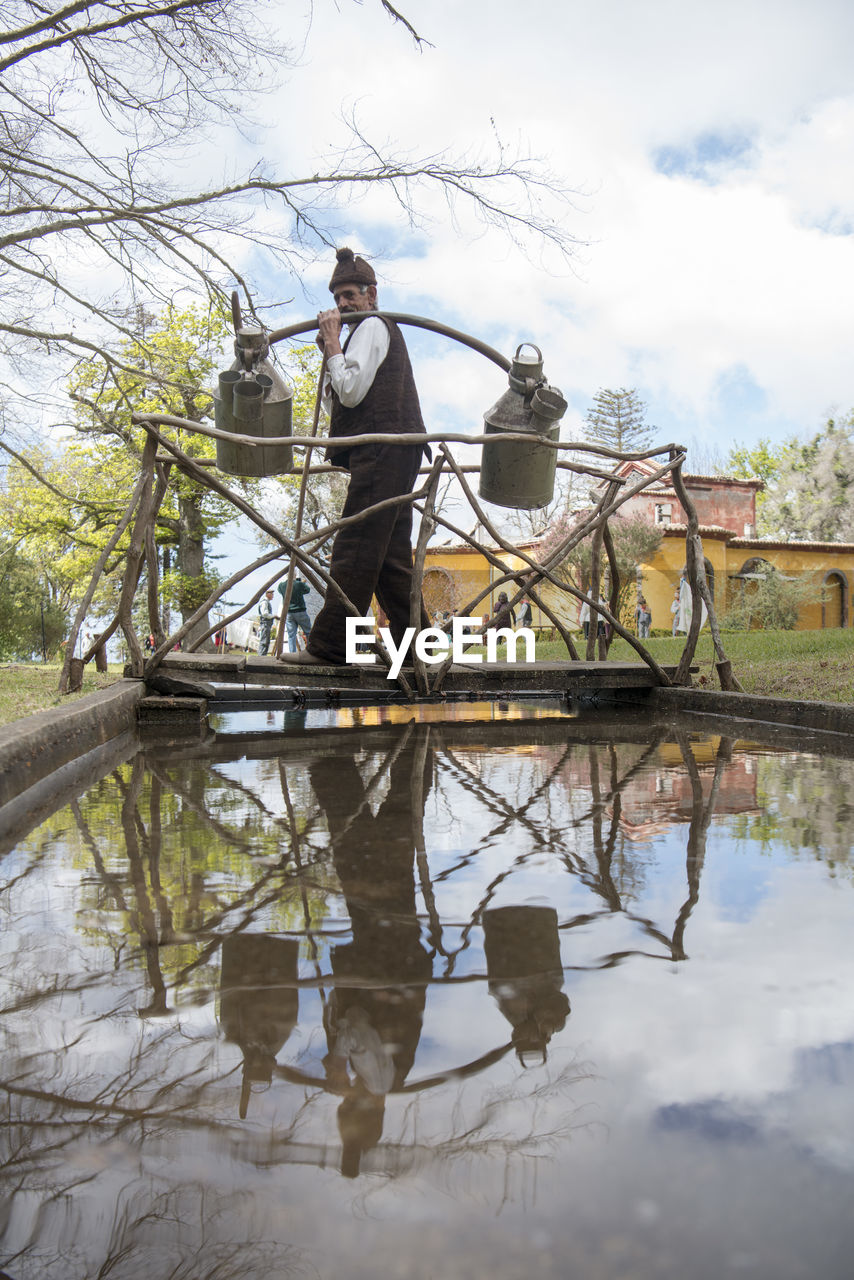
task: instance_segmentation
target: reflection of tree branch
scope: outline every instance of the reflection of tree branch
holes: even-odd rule
[[[121,818],[125,839],[131,882],[133,886],[137,905],[136,910],[130,913],[132,926],[138,934],[141,947],[144,953],[149,982],[152,990],[152,999],[149,1011],[155,1015],[167,1012],[166,995],[166,986],[159,961],[159,954],[156,917],[150,901],[138,840],[137,820],[139,816],[137,807],[144,777],[144,763],[138,755],[133,761],[130,786],[122,807]]]
[[[305,934],[308,940],[317,977],[321,978],[317,941],[311,926],[311,914],[303,872],[300,835],[288,785],[285,761],[279,756],[278,764],[281,792],[287,811],[291,840],[291,851],[297,871],[305,925]],[[321,1004],[324,1014],[326,1009],[326,996],[325,987],[319,987]]]
[[[229,827],[212,816],[202,803],[194,799],[190,792],[172,779],[166,770],[151,757],[146,757],[146,766],[151,774],[160,781],[162,785],[182,800],[192,812],[194,812],[213,833],[228,844],[248,854],[252,853],[252,842],[237,836]]]
[[[175,936],[173,915],[170,903],[163,889],[160,877],[160,861],[162,850],[162,786],[159,779],[152,777],[151,781],[149,803],[149,864],[151,884],[160,917],[162,941],[173,941]]]
[[[460,785],[476,794],[486,807],[503,816],[503,821],[489,831],[483,839],[458,863],[442,872],[436,879],[442,882],[462,866],[467,865],[490,842],[498,835],[506,833],[516,820],[528,829],[534,843],[534,849],[517,857],[510,868],[500,874],[491,882],[471,918],[462,929],[460,946],[448,954],[447,975],[453,972],[457,956],[467,949],[472,931],[498,886],[518,869],[529,857],[545,848],[552,848],[553,834],[544,835],[537,824],[527,819],[526,813],[548,790],[557,772],[561,768],[572,749],[571,744],[540,786],[519,809],[514,809],[506,800],[459,762],[448,747],[444,747],[442,755],[457,774]]]
[[[684,935],[688,920],[699,898],[700,880],[705,858],[707,832],[717,804],[721,783],[732,753],[732,739],[720,738],[716,755],[714,773],[708,799],[704,799],[700,773],[685,731],[677,730],[675,735],[692,790],[692,811],[686,853],[686,868],[688,895],[676,918],[672,941],[672,953],[675,960],[688,959],[684,947]]]
[[[612,741],[608,746],[611,767],[610,774],[610,787],[613,798],[609,832],[606,844],[601,850],[601,858],[597,850],[597,860],[599,864],[599,878],[609,902],[615,899],[620,904],[619,895],[612,879],[611,868],[622,816],[622,789],[628,784],[624,781],[618,783],[617,762],[617,752]]]
[[[31,855],[26,867],[22,869],[18,875],[4,882],[0,888],[0,893],[4,894],[8,894],[20,883],[33,873],[40,866],[47,856],[50,851],[50,845],[48,841],[47,846],[34,855]]]
[[[261,876],[243,893],[216,913],[198,925],[197,932],[201,933],[215,930],[234,912],[240,909],[264,888],[274,876],[280,874],[280,868],[267,868]],[[199,967],[205,964],[221,945],[222,937],[215,937],[194,960],[190,962],[176,975],[175,986],[180,985]],[[253,906],[234,927],[234,932],[239,932],[252,922],[255,914],[280,897],[282,889],[278,886]],[[187,806],[204,818],[208,816],[198,802],[185,790],[173,785],[166,774],[164,786],[184,800]],[[164,775],[150,758],[137,757],[133,765],[143,767],[163,781]],[[131,790],[125,787],[120,777],[117,773],[114,778],[125,799],[125,808],[130,804]],[[233,840],[225,827],[226,840],[241,847],[240,842]],[[135,841],[135,824],[131,821],[134,834],[131,838]],[[242,846],[245,850],[252,848],[244,842]],[[150,901],[147,907],[151,912]]]
[[[419,1093],[452,1080],[477,1074],[505,1057],[514,1048],[511,1041],[481,1055],[473,1061],[418,1081],[403,1083],[397,1088],[392,1087],[387,1091],[390,1095]],[[338,1084],[324,1077],[315,1076],[297,1067],[277,1063],[274,1069],[276,1075],[291,1083],[320,1090],[336,1096],[344,1096],[350,1091],[350,1085]],[[366,984],[360,983],[360,988]]]
[[[597,761],[591,756],[591,786],[593,801],[589,810],[567,825],[567,829],[576,829],[591,820],[599,823],[599,838],[594,830],[594,847],[600,852],[604,849],[601,837],[601,815],[646,763],[658,747],[665,731],[659,727],[653,741],[629,770],[618,780],[615,766],[612,770],[611,790],[604,796],[600,793]],[[573,749],[571,743],[546,779],[521,810],[515,810],[500,796],[474,776],[446,750],[444,754],[469,778],[473,790],[487,792],[494,808],[507,812],[512,819],[522,814],[551,784]],[[564,848],[562,857],[569,870],[578,876],[585,885],[604,898],[612,911],[624,911],[615,887],[611,884],[613,895],[609,895],[607,885],[582,865],[574,865],[571,853]],[[471,921],[462,931],[463,943],[454,955],[465,949],[472,928],[500,884],[517,869],[518,858],[511,867],[499,874],[489,886]],[[642,925],[649,934],[669,949],[671,940],[649,920],[626,912],[628,918]],[[545,837],[534,822],[526,823],[538,844],[553,851],[563,843],[551,833]],[[509,821],[488,834],[481,845],[509,827]],[[462,861],[466,862],[474,855],[474,851]],[[606,862],[610,868],[610,854]]]
[[[48,1103],[63,1110],[80,1111],[92,1116],[115,1117],[144,1124],[162,1121],[170,1128],[178,1123],[194,1129],[240,1130],[225,1121],[187,1114],[186,1108],[195,1104],[196,1100],[179,1105],[170,1104],[169,1108],[158,1112],[147,1105],[136,1107],[125,1106],[115,1100],[103,1100],[101,1096],[90,1098],[76,1098],[47,1090],[32,1088],[7,1081],[0,1081],[0,1091],[10,1096]],[[162,1089],[162,1093],[183,1083],[183,1078]],[[217,1082],[208,1076],[205,1082],[209,1085]],[[100,1092],[102,1096],[107,1090],[108,1086]]]
[[[37,1005],[54,997],[72,994],[79,994],[96,986],[104,975],[100,974],[87,975],[86,979],[76,982],[61,983],[57,980],[52,985],[34,990],[28,990],[13,1002],[0,1006],[0,1016],[4,1017],[18,1012],[27,1011],[34,1012]]]
[[[424,779],[431,728],[429,723],[424,726],[419,726],[420,732],[416,741],[411,778],[411,812],[416,862],[421,890],[430,925],[428,935],[431,946],[438,954],[447,955],[442,938],[442,926],[436,903],[435,894],[431,880],[424,833],[424,812],[425,806]]]
[[[573,747],[569,745],[558,762],[541,785],[529,797],[525,803],[517,809],[461,762],[448,747],[442,748],[441,755],[456,773],[460,785],[477,796],[487,808],[505,820],[490,830],[472,850],[460,862],[438,875],[437,880],[447,879],[479,853],[496,836],[503,834],[518,820],[538,845],[550,847],[553,837],[552,832],[544,833],[539,824],[527,817],[527,812],[549,789],[557,773],[563,766]]]
[[[128,912],[129,908],[125,898],[119,878],[109,872],[102,858],[96,842],[87,823],[82,814],[78,801],[76,799],[70,802],[70,808],[81,836],[85,844],[90,850],[95,867],[99,877],[113,898],[118,909],[123,912]]]

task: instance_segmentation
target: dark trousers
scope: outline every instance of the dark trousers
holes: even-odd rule
[[[333,545],[330,574],[364,617],[374,595],[387,617],[394,642],[398,646],[409,623],[412,574],[412,507],[406,504],[384,509],[338,532]],[[362,445],[349,452],[350,483],[341,517],[350,517],[383,500],[411,492],[417,476],[422,448],[396,445]],[[346,661],[345,630],[346,610],[330,590],[311,630],[307,650],[314,655],[340,664]],[[429,627],[429,620],[422,602],[420,628]]]

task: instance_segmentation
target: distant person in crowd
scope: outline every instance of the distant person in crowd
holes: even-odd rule
[[[680,606],[680,593],[678,585],[674,592],[674,596],[670,608],[672,616],[672,635],[676,636],[678,629]]]
[[[651,613],[644,597],[640,596],[637,603],[636,612],[637,633],[639,638],[648,638],[649,636],[651,621]]]
[[[296,653],[298,649],[298,631],[302,631],[304,644],[311,629],[311,620],[306,608],[305,601],[311,589],[298,571],[293,580],[290,600],[286,616],[286,625],[289,653]],[[278,584],[278,590],[284,599],[288,583],[284,580]]]
[[[677,631],[687,634],[691,628],[694,604],[691,586],[688,580],[687,573],[683,572],[679,587],[679,610],[677,616]],[[704,625],[708,616],[705,601],[700,599],[700,627]]]
[[[506,627],[515,627],[516,623],[516,617],[515,610],[510,607],[507,591],[501,591],[498,596],[494,613],[490,621],[490,626],[497,628]]]
[[[259,603],[258,612],[260,630],[259,647],[259,655],[268,655],[270,644],[274,617],[273,604],[273,589],[268,589]]]
[[[584,638],[587,639],[589,635],[591,610],[589,605],[583,601],[579,614],[579,620],[583,629]],[[607,635],[605,619],[598,615],[598,619],[597,636],[603,636]],[[603,608],[607,608],[607,603],[601,595],[598,597],[598,604]]]
[[[526,596],[521,603],[521,608],[519,618],[520,625],[523,627],[530,627],[532,624],[532,607],[530,602]]]

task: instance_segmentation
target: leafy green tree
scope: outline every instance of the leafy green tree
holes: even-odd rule
[[[132,486],[132,459],[126,458],[126,476],[115,467],[107,472],[102,459],[91,446],[73,442],[59,453],[42,446],[25,457],[2,445],[12,459],[5,471],[0,496],[0,519],[9,543],[20,557],[33,567],[39,578],[41,596],[65,617],[80,594],[80,582],[89,578],[96,561],[113,530]],[[113,587],[110,575],[120,559],[118,554],[107,568],[105,599]]]
[[[48,593],[44,579],[37,566],[22,556],[17,545],[6,536],[0,539],[0,660],[30,660],[34,655],[48,657],[56,653],[66,630],[66,612]]]
[[[718,469],[721,474],[744,479],[759,478],[765,486],[756,495],[757,531],[761,537],[774,531],[768,525],[774,509],[773,496],[778,489],[781,473],[794,446],[792,440],[775,446],[767,437],[763,437],[754,446],[738,446],[731,448],[724,462]],[[766,517],[766,507],[770,502],[770,508]]]
[[[765,482],[765,489],[757,495],[757,527],[759,534],[788,540],[837,541],[854,539],[854,438],[854,413],[841,421],[830,418],[823,428],[806,441],[794,437],[776,446],[764,437],[755,446],[735,448],[730,451],[724,469],[726,473],[741,477],[757,476]]]
[[[116,480],[117,490],[127,502],[136,479],[145,438],[143,429],[132,426],[131,414],[143,412],[165,413],[200,423],[211,415],[212,387],[218,371],[230,361],[224,352],[233,336],[229,323],[220,312],[191,305],[181,309],[171,306],[153,322],[145,317],[139,335],[120,344],[115,362],[99,356],[78,365],[69,385],[78,431],[92,441],[93,451],[105,473]],[[235,516],[232,506],[203,485],[173,470],[169,492],[157,520],[157,540],[164,552],[163,579],[164,599],[178,607],[185,621],[209,595],[218,578],[209,558],[209,541]],[[165,429],[190,456],[210,456],[213,447],[208,437]],[[198,622],[195,635],[207,629],[207,622]]]
[[[763,437],[754,446],[735,446],[728,452],[721,472],[740,479],[759,478],[768,486],[776,483],[787,452],[788,445],[774,445],[768,437]]]
[[[645,423],[646,404],[640,398],[636,390],[622,388],[617,390],[601,389],[594,398],[593,404],[586,414],[587,432],[590,440],[622,452],[640,452],[652,446],[654,430]]]
[[[853,412],[842,423],[830,418],[822,429],[806,442],[791,441],[786,447],[776,482],[763,507],[763,521],[768,533],[788,539],[818,541],[854,541],[854,440],[852,436],[854,417]]]

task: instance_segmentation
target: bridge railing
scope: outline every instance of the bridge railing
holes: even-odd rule
[[[329,440],[316,434],[259,440],[167,414],[147,413],[132,416],[146,434],[140,476],[127,507],[98,562],[76,616],[60,681],[60,693],[67,690],[76,639],[106,566],[127,528],[131,529],[118,607],[112,620],[83,655],[84,664],[120,629],[128,647],[131,674],[142,679],[152,674],[172,648],[193,634],[191,649],[197,649],[215,633],[251,610],[283,573],[282,561],[289,562],[288,588],[296,566],[318,594],[335,593],[349,614],[361,616],[342,585],[332,579],[321,556],[322,549],[344,525],[362,521],[384,507],[410,505],[422,520],[415,550],[410,622],[418,629],[427,544],[438,526],[479,552],[495,572],[489,584],[454,611],[463,616],[472,614],[487,595],[506,585],[512,608],[526,595],[557,630],[572,661],[582,660],[567,624],[543,593],[545,586],[589,607],[591,620],[599,617],[609,624],[602,638],[598,626],[590,626],[583,660],[605,659],[612,637],[619,634],[648,666],[660,685],[687,684],[706,605],[722,688],[740,688],[725,653],[706,575],[697,512],[682,479],[685,448],[671,443],[647,451],[625,452],[586,442],[537,439],[536,447],[557,450],[557,469],[599,481],[599,499],[542,559],[501,534],[466,478],[479,467],[460,463],[448,447],[452,444],[471,446],[531,443],[531,434],[507,432],[475,436],[451,432],[428,433],[422,440],[437,446],[435,461],[419,473],[420,482],[412,493],[390,499],[306,533],[301,528],[302,500],[293,536],[285,533],[215,473],[215,467],[189,455],[168,433],[174,428],[255,447],[285,444],[304,450],[304,463],[287,474],[301,476],[301,500],[311,477],[335,468],[311,463],[314,451],[328,448]],[[686,514],[686,573],[692,600],[691,620],[676,675],[667,674],[646,646],[620,621],[618,603],[622,583],[609,522],[630,499],[665,480],[671,484]],[[159,570],[154,527],[174,471],[186,476],[227,501],[271,540],[274,547],[217,585],[188,619],[166,636],[160,611]],[[477,522],[494,544],[488,547],[447,517],[436,504],[442,477],[455,478]],[[245,605],[198,634],[195,630],[227,593],[256,571],[274,564],[274,571]],[[587,595],[557,572],[561,564],[585,538],[591,538],[591,594]],[[133,624],[133,604],[145,570],[149,626],[157,647],[146,657]],[[413,654],[413,676],[418,694],[440,693],[452,657],[431,671]],[[367,442],[412,445],[412,435],[384,434],[347,438],[348,447]],[[628,461],[645,461],[651,469],[642,474],[620,475],[619,468]],[[597,591],[604,560],[608,564],[609,600],[603,604]],[[396,678],[405,692],[413,692],[403,672]],[[378,654],[391,666],[390,657],[378,639]]]

